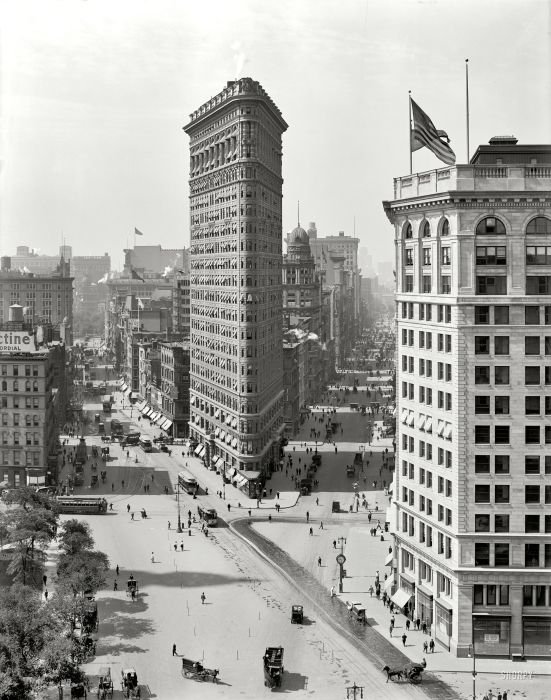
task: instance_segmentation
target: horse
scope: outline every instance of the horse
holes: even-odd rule
[[[382,670],[387,673],[387,684],[390,679],[392,681],[396,679],[401,680],[403,676],[403,671],[400,669],[391,669],[387,664]]]

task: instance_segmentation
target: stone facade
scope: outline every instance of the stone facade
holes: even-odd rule
[[[480,146],[470,163],[395,179],[395,200],[383,204],[395,230],[397,286],[397,452],[393,507],[398,566],[397,581],[411,616],[424,615],[437,641],[462,656],[474,642],[476,655],[550,655],[551,622],[551,398],[551,148],[547,146],[519,146],[514,139],[493,139],[488,146]]]

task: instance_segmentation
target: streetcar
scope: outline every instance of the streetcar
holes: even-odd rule
[[[213,527],[217,526],[218,519],[217,515],[217,511],[213,508],[203,508],[200,504],[197,509],[199,517],[208,527]]]
[[[107,512],[108,503],[105,498],[97,497],[69,496],[59,496],[54,500],[57,506],[57,510],[61,513],[74,514],[103,514]]]
[[[192,494],[197,493],[199,487],[197,482],[194,476],[189,472],[184,470],[178,473],[178,483],[180,488],[184,489],[187,493]]]
[[[101,398],[102,405],[102,409],[104,413],[111,413],[112,409],[112,399],[111,395],[103,395]]]
[[[152,441],[148,438],[140,438],[139,443],[140,447],[142,448],[144,452],[148,453],[152,452],[153,448]]]

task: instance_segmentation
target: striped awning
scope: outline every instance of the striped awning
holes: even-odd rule
[[[137,407],[140,412],[143,412],[144,410],[147,405],[147,401],[142,401]]]
[[[161,425],[161,429],[168,431],[171,427],[173,425],[173,421],[169,419],[167,419]]]
[[[203,446],[199,444],[195,449],[194,453],[198,456],[202,448],[203,450],[204,448]]]
[[[238,443],[237,440],[237,438],[233,438],[231,442],[232,447],[236,448]]]

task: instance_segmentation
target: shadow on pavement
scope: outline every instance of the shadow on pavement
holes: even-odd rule
[[[308,677],[298,673],[290,672],[286,668],[282,680],[282,686],[277,690],[280,692],[290,692],[300,690],[305,690],[307,687]]]

